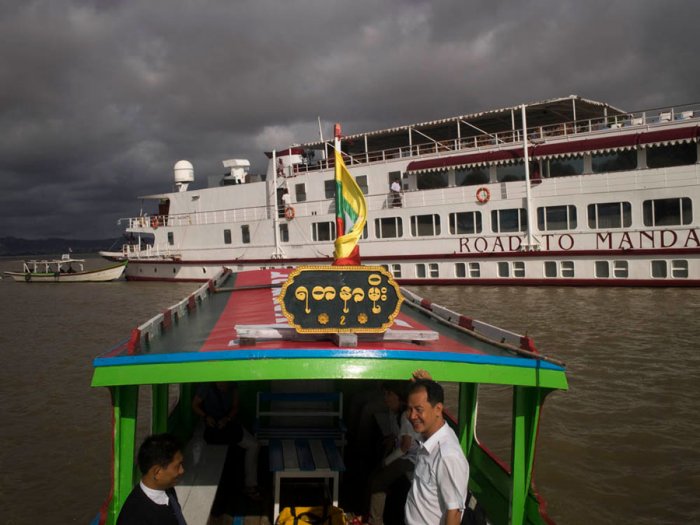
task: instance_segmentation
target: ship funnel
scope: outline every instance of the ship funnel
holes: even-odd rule
[[[189,183],[194,182],[194,171],[193,166],[188,160],[179,160],[174,166],[174,181],[178,192],[183,192],[187,190]]]

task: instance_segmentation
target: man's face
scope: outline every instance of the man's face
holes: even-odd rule
[[[442,415],[443,406],[442,403],[438,403],[433,407],[428,401],[427,391],[423,388],[410,394],[408,398],[408,417],[415,431],[421,434],[426,439],[428,438],[441,428],[443,422]]]
[[[154,477],[156,482],[161,490],[165,490],[173,487],[178,484],[184,474],[183,457],[182,453],[178,451],[174,456],[172,462],[165,468],[158,466],[155,467]]]

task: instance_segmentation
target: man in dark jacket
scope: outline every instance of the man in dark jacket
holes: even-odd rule
[[[147,437],[142,444],[138,451],[137,462],[142,475],[140,482],[134,488],[126,500],[117,519],[117,525],[186,525],[174,488],[181,479],[184,473],[182,447],[178,440],[170,434],[159,434]]]

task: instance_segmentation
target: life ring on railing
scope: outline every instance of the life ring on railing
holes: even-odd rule
[[[484,187],[481,187],[476,190],[476,198],[479,203],[483,204],[487,203],[490,199],[490,192],[488,188]]]
[[[159,221],[157,216],[152,216],[151,219],[151,226],[153,229],[157,229]]]
[[[285,210],[284,214],[285,218],[289,221],[293,220],[295,216],[295,211],[293,207],[289,206]]]

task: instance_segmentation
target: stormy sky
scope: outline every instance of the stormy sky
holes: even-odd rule
[[[138,195],[170,190],[172,183],[172,165],[184,158],[194,163],[197,184],[204,186],[208,175],[223,174],[222,159],[248,157],[257,173],[267,167],[263,152],[318,139],[318,116],[328,137],[334,121],[340,122],[347,134],[575,94],[631,111],[700,101],[700,63],[697,40],[700,6],[699,0],[552,1],[436,0],[276,0],[229,1],[185,0],[0,0],[0,237],[95,239],[120,236],[117,219],[139,214]]]

